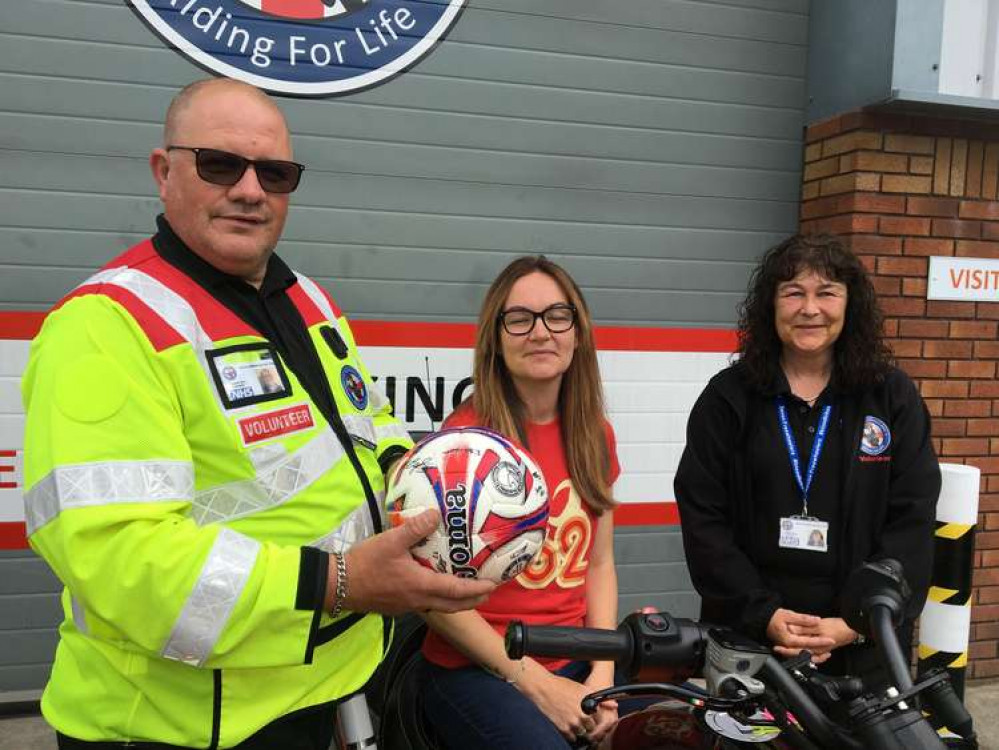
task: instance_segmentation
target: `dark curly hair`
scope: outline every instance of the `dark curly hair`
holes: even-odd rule
[[[775,326],[775,297],[779,284],[790,280],[803,270],[811,270],[832,281],[843,283],[847,288],[847,304],[842,332],[834,345],[833,380],[844,390],[855,390],[881,382],[893,362],[892,354],[883,339],[883,318],[872,283],[862,263],[837,237],[829,235],[795,235],[769,250],[751,275],[747,296],[739,308],[738,350],[739,360],[751,384],[761,390],[771,389],[777,380],[782,345]]]

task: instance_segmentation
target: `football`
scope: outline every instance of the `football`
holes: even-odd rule
[[[447,429],[426,437],[401,460],[389,478],[386,501],[393,521],[435,507],[441,513],[441,522],[432,534],[411,549],[415,559],[434,570],[469,578],[479,578],[502,582],[512,579],[528,566],[542,547],[546,531],[549,509],[547,488],[541,472],[533,458],[502,435],[483,428]]]

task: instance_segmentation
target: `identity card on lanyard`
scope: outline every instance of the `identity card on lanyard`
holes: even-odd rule
[[[818,428],[811,450],[805,475],[803,476],[800,456],[796,442],[790,428],[787,407],[783,396],[777,396],[777,408],[782,436],[787,450],[794,476],[802,496],[803,509],[801,514],[780,518],[779,548],[799,549],[824,553],[828,551],[828,523],[808,514],[808,494],[814,478],[827,434],[832,408],[832,404],[826,404],[822,410]]]

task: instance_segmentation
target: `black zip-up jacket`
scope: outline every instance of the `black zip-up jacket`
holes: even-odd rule
[[[692,580],[702,599],[701,618],[707,622],[728,625],[765,644],[767,623],[782,604],[781,592],[767,587],[751,551],[762,541],[751,538],[754,528],[754,494],[748,454],[766,409],[774,410],[774,395],[760,393],[749,385],[738,363],[715,375],[701,394],[689,417],[686,444],[674,482],[687,561]],[[936,504],[940,488],[940,471],[930,438],[930,417],[916,387],[902,371],[892,368],[882,383],[860,392],[836,394],[844,438],[838,560],[834,583],[838,592],[852,570],[864,561],[887,556],[900,560],[913,593],[906,610],[906,626],[916,618],[924,605],[932,569]],[[884,422],[890,430],[891,442],[883,454],[873,455],[862,449],[862,434],[868,415]]]

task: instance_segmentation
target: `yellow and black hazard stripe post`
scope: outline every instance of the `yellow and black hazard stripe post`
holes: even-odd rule
[[[974,537],[977,521],[980,480],[980,470],[971,466],[941,463],[942,485],[938,503],[933,572],[927,601],[920,618],[918,658],[918,671],[920,675],[933,668],[944,667],[950,672],[952,684],[959,697],[963,700],[970,631]]]

